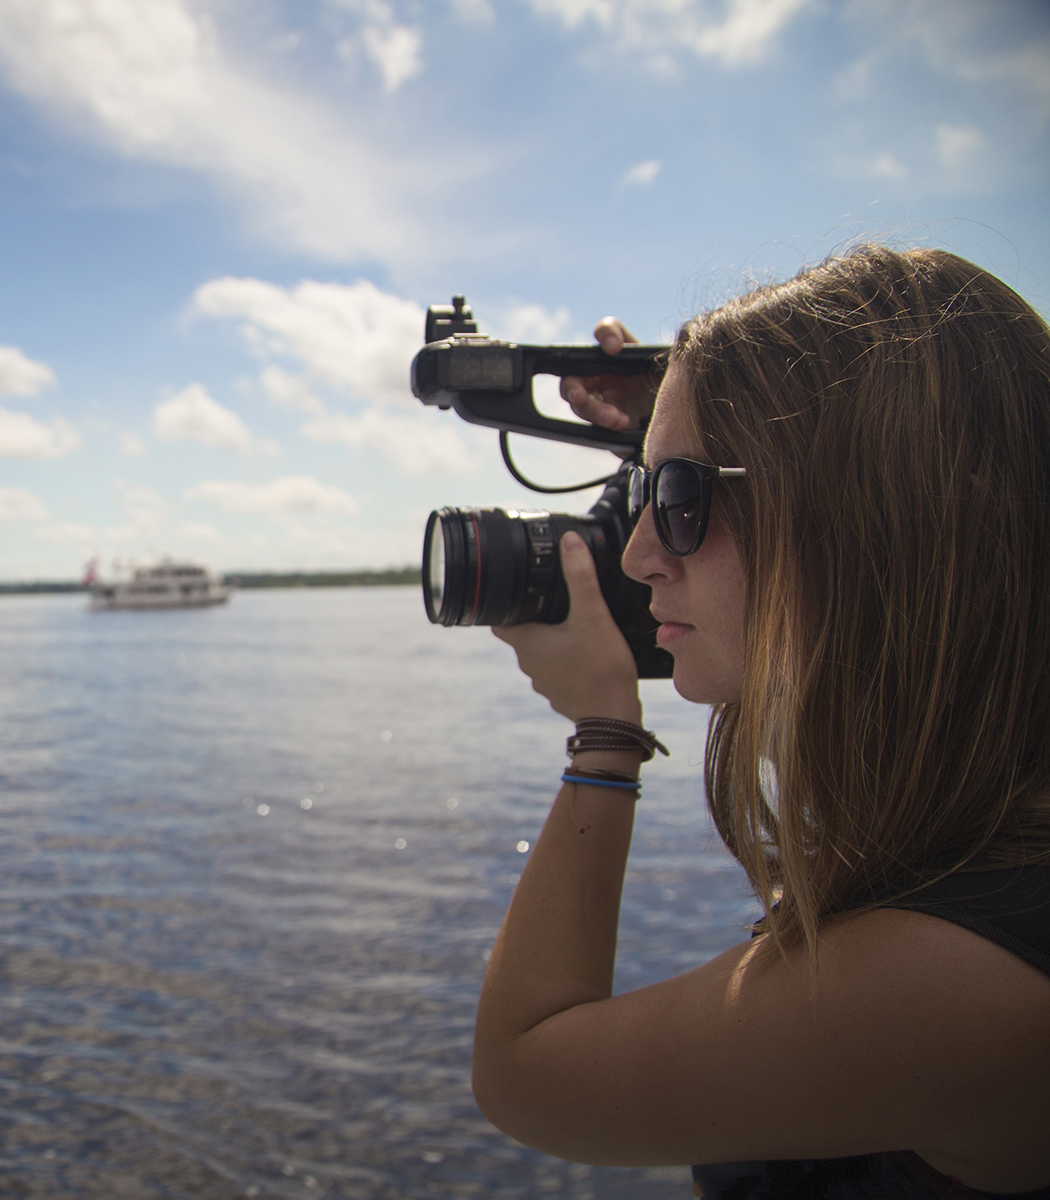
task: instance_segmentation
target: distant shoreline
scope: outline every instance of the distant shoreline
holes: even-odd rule
[[[242,589],[309,587],[359,587],[420,585],[422,571],[417,566],[387,569],[340,572],[311,571],[301,572],[230,572],[223,576],[223,581]],[[21,581],[17,582],[0,582],[0,594],[50,594],[87,592],[85,583],[73,581]]]

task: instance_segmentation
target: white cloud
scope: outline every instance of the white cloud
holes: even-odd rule
[[[395,93],[402,84],[422,70],[423,37],[419,28],[397,24],[394,8],[383,0],[330,0],[336,7],[355,13],[366,22],[360,36],[366,54],[379,71],[386,94]],[[343,38],[335,45],[338,55],[352,65],[356,62],[358,51],[357,41],[352,38]]]
[[[866,100],[870,95],[874,72],[876,55],[868,53],[857,59],[836,73],[833,78],[833,95],[838,102],[854,102]]]
[[[18,347],[8,346],[0,346],[0,395],[16,395],[26,397],[37,395],[40,391],[56,382],[54,373],[45,363],[29,359]]]
[[[44,525],[33,531],[34,539],[62,546],[73,545],[80,554],[98,545],[101,531],[95,527],[73,522],[58,522]]]
[[[889,152],[880,152],[867,159],[863,165],[863,173],[871,178],[898,181],[906,179],[909,174],[908,168],[894,155]]]
[[[323,416],[326,411],[325,405],[311,390],[308,384],[302,377],[293,374],[276,365],[270,365],[260,372],[259,380],[265,392],[276,404],[315,416]]]
[[[840,8],[849,33],[864,51],[836,76],[833,86],[838,101],[856,106],[850,119],[839,128],[843,145],[836,157],[844,174],[908,184],[907,193],[999,193],[1045,181],[1047,158],[1046,134],[1050,125],[1050,39],[1033,0],[847,0]],[[945,110],[981,114],[981,120],[938,121]],[[893,149],[877,153],[874,147],[892,141]]]
[[[356,69],[360,54],[360,46],[355,38],[345,37],[336,42],[335,49],[337,55],[349,68]]]
[[[844,7],[848,17],[874,24],[885,36],[886,43],[876,54],[890,58],[900,58],[900,47],[909,43],[916,44],[931,65],[942,74],[973,83],[994,83],[1027,96],[1034,116],[1043,121],[1050,117],[1050,45],[1045,36],[1029,38],[1022,44],[999,50],[998,27],[1002,22],[1004,6],[997,0],[852,0]],[[870,78],[870,50],[854,69],[865,82]],[[1033,15],[1039,6],[1032,4]]]
[[[130,484],[117,477],[113,482],[116,501],[124,516],[122,523],[106,526],[96,526],[73,522],[51,522],[34,529],[34,539],[58,546],[75,547],[77,553],[98,552],[103,545],[120,550],[120,554],[156,553],[158,543],[164,538],[173,506],[167,499],[148,486]]]
[[[345,113],[337,119],[316,102],[255,78],[224,56],[213,20],[183,0],[5,0],[0,7],[0,71],[12,88],[69,124],[126,156],[200,171],[237,192],[266,234],[323,257],[415,255],[428,239],[406,211],[402,164],[348,125]],[[443,167],[436,158],[430,178],[437,183],[452,172],[447,155]]]
[[[304,37],[302,30],[290,30],[270,38],[269,47],[278,54],[286,54],[294,52],[303,43]]]
[[[186,490],[187,499],[206,499],[227,513],[250,514],[271,514],[306,513],[351,516],[358,512],[358,503],[352,495],[337,487],[323,484],[309,476],[285,476],[257,486],[239,480],[206,480]]]
[[[488,22],[494,19],[495,13],[489,0],[450,0],[453,11],[461,19],[471,21]]]
[[[201,384],[194,382],[175,395],[154,405],[153,432],[159,438],[166,441],[191,440],[211,447],[231,449],[246,453],[258,445],[243,420],[235,413],[214,400]]]
[[[423,410],[415,418],[372,408],[359,414],[329,413],[312,418],[301,429],[306,437],[322,443],[340,443],[352,449],[378,448],[408,474],[421,474],[433,471],[464,472],[471,470],[475,464],[464,444],[459,429],[444,416]]]
[[[986,143],[986,138],[976,126],[970,125],[961,126],[948,124],[939,124],[935,131],[935,150],[937,159],[941,166],[950,171],[963,170],[972,164],[975,158]]]
[[[145,485],[130,485],[118,478],[114,480],[118,503],[127,516],[127,524],[98,531],[110,542],[129,542],[148,543],[160,537],[173,507],[170,501],[153,489]]]
[[[61,457],[76,449],[80,440],[75,430],[64,420],[57,418],[48,425],[25,414],[16,412],[0,407],[0,458],[48,459]]]
[[[571,317],[567,309],[563,308],[552,311],[539,304],[531,303],[515,303],[496,315],[496,321],[489,332],[506,339],[527,343],[547,344],[566,340],[571,326]]]
[[[46,505],[35,493],[21,487],[0,487],[0,522],[38,521],[47,519],[48,513]]]
[[[128,513],[136,516],[148,512],[151,520],[169,512],[172,506],[171,502],[154,489],[146,485],[130,485],[118,477],[114,482],[120,504]]]
[[[677,56],[683,49],[702,59],[715,59],[727,68],[758,63],[767,57],[775,40],[793,19],[811,6],[811,0],[728,0],[720,17],[713,14],[708,0],[529,0],[535,13],[557,19],[568,29],[575,29],[589,22],[594,22],[615,49],[641,56],[653,68],[662,72],[673,68]]]
[[[203,284],[193,296],[193,311],[199,315],[241,320],[241,333],[262,356],[285,356],[302,362],[310,378],[338,388],[351,396],[379,403],[400,403],[413,408],[418,404],[411,396],[408,380],[410,361],[422,343],[425,312],[417,303],[386,293],[365,279],[346,285],[306,280],[291,289],[253,278],[222,278]]]
[[[718,58],[724,65],[729,66],[760,62],[767,56],[774,40],[794,17],[809,7],[809,0],[730,0],[727,15],[721,23],[716,22],[697,28],[690,39],[694,52],[700,56]]]
[[[628,169],[621,177],[621,183],[628,185],[635,185],[646,186],[652,184],[662,167],[662,161],[658,159],[652,159],[637,164]]]
[[[121,453],[130,457],[135,457],[144,455],[146,451],[146,446],[142,439],[138,436],[129,432],[125,432],[121,434],[119,441],[119,448]]]
[[[362,35],[368,56],[379,69],[383,82],[384,91],[391,94],[397,91],[402,84],[422,70],[422,34],[417,28],[402,26],[385,27],[366,27]]]
[[[531,0],[532,7],[538,14],[557,17],[567,29],[575,29],[590,18],[606,29],[611,28],[617,18],[618,0]]]
[[[390,24],[394,22],[395,16],[394,10],[386,0],[328,0],[333,6],[356,14],[371,23]]]
[[[194,296],[192,311],[199,316],[237,319],[247,344],[263,359],[286,358],[305,369],[298,374],[270,361],[258,377],[264,391],[274,402],[310,416],[300,431],[311,440],[344,445],[351,449],[377,449],[404,471],[413,474],[431,470],[466,471],[474,466],[459,430],[420,405],[410,394],[409,375],[410,362],[422,343],[425,312],[417,303],[381,291],[365,279],[346,285],[305,281],[290,289],[256,279],[223,278],[204,284]],[[569,319],[563,311],[551,318],[540,306],[519,306],[509,315],[520,339],[530,330],[541,332],[544,341]],[[334,390],[339,400],[354,402],[356,412],[338,411],[315,393],[318,386]],[[403,410],[397,415],[388,411],[391,406]]]
[[[904,184],[911,181],[912,173],[907,164],[891,151],[871,151],[867,154],[859,153],[852,145],[849,150],[838,153],[834,160],[836,169],[845,177],[878,181],[890,184]]]
[[[223,542],[223,536],[215,526],[208,522],[184,522],[178,527],[177,536],[182,539],[191,542],[203,543],[213,545]]]

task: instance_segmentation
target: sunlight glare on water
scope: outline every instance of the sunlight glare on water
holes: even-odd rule
[[[489,947],[563,770],[566,728],[516,671],[511,651],[482,630],[448,630],[427,624],[415,589],[243,591],[227,607],[198,611],[88,613],[80,596],[1,597],[0,826],[5,863],[1,886],[0,1076],[4,1096],[3,1191],[30,1197],[336,1198],[475,1197],[671,1198],[689,1194],[686,1170],[599,1170],[528,1151],[497,1132],[476,1111],[468,1085],[473,1011]],[[738,939],[754,908],[702,812],[701,767],[704,717],[662,681],[645,684],[646,719],[673,751],[671,761],[650,763],[626,888],[617,988],[629,989],[697,964]]]

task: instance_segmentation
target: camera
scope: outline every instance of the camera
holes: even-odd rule
[[[425,344],[411,364],[412,393],[425,404],[453,410],[465,421],[498,429],[501,453],[511,475],[526,487],[543,493],[565,493],[605,483],[603,494],[587,514],[476,508],[444,508],[431,513],[425,531],[422,578],[425,606],[430,622],[445,625],[502,625],[533,621],[556,624],[568,616],[568,593],[560,569],[559,540],[569,529],[581,534],[593,555],[605,601],[633,653],[641,678],[671,677],[674,659],[655,643],[656,623],[649,612],[650,588],[625,576],[619,563],[631,531],[627,506],[628,466],[639,461],[643,430],[614,431],[545,416],[535,408],[532,383],[534,375],[647,375],[657,382],[665,370],[668,347],[627,345],[619,355],[607,356],[599,347],[516,344],[479,335],[471,309],[460,295],[449,306],[430,306],[425,327]],[[510,456],[508,436],[511,432],[613,451],[623,460],[616,471],[601,479],[564,487],[543,487],[523,477]]]

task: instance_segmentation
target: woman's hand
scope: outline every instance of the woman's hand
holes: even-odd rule
[[[641,375],[627,376],[602,375],[586,377],[569,376],[562,378],[560,393],[579,417],[601,427],[616,430],[639,428],[642,420],[651,414],[657,388],[650,377]],[[618,354],[625,344],[639,341],[614,317],[605,317],[596,325],[594,333],[603,350],[610,355]]]
[[[493,628],[495,635],[515,648],[521,669],[532,679],[534,690],[547,697],[554,709],[574,722],[583,717],[604,716],[640,723],[641,717],[637,670],[632,653],[604,601],[592,557],[583,539],[572,531],[563,535],[560,545],[561,567],[569,591],[570,607],[567,619],[559,625],[531,623]]]

